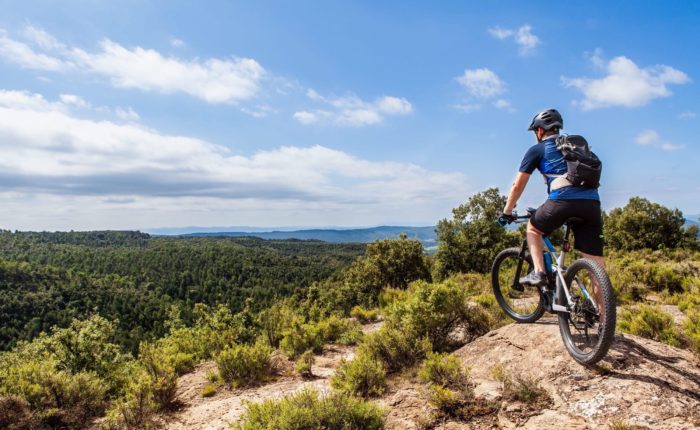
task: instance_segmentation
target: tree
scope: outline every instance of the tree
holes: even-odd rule
[[[397,239],[388,239],[378,240],[368,245],[365,255],[356,259],[346,272],[345,279],[348,285],[358,293],[358,303],[369,304],[376,304],[379,292],[386,287],[404,289],[414,280],[430,280],[430,268],[420,241],[407,238],[404,233]]]
[[[640,197],[632,197],[624,208],[614,208],[604,219],[604,233],[607,246],[621,250],[633,250],[646,248],[653,249],[684,247],[698,248],[697,229],[684,228],[685,220],[681,211],[677,209],[671,209]]]
[[[461,272],[487,272],[490,268],[495,255],[501,250],[509,246],[514,246],[518,241],[518,235],[507,231],[496,223],[506,202],[506,197],[500,194],[498,188],[491,188],[471,196],[467,203],[453,209],[453,218],[440,220],[437,227],[437,233],[438,247],[434,272],[438,279],[443,279],[452,273]]]

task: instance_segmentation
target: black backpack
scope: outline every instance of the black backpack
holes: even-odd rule
[[[576,135],[561,135],[556,140],[556,148],[561,151],[567,164],[567,172],[565,177],[573,186],[596,188],[600,187],[600,182],[602,167],[602,161],[591,151],[587,141],[582,136]]]

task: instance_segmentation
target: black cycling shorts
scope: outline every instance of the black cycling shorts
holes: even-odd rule
[[[600,202],[595,200],[574,199],[576,200],[548,200],[540,206],[530,220],[531,224],[538,230],[546,235],[550,234],[565,223],[570,218],[578,218],[582,220],[571,224],[574,235],[574,248],[584,253],[596,256],[603,256],[603,238]]]

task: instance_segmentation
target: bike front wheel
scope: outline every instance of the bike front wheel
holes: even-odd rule
[[[601,266],[589,259],[579,259],[569,266],[564,277],[572,299],[569,304],[570,312],[559,312],[559,320],[560,332],[566,347],[571,356],[578,362],[585,365],[593,365],[605,357],[614,339],[616,320],[615,298],[611,283],[607,274]],[[567,299],[559,298],[560,303]]]
[[[516,322],[523,323],[531,323],[537,321],[544,313],[544,300],[537,287],[519,285],[519,278],[528,274],[534,268],[529,254],[521,258],[521,248],[508,248],[499,253],[495,258],[492,268],[492,288],[497,301],[505,313]]]

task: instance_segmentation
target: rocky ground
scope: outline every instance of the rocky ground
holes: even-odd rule
[[[465,421],[431,419],[431,409],[427,403],[423,385],[418,382],[411,370],[390,379],[387,393],[376,401],[387,409],[387,429],[405,430],[429,427],[439,429],[527,428],[532,429],[593,429],[606,428],[614,421],[651,429],[679,429],[700,428],[700,363],[697,356],[689,352],[630,335],[618,335],[608,357],[595,368],[584,368],[568,356],[561,339],[555,318],[547,318],[535,324],[512,324],[493,331],[454,352],[470,370],[477,396],[493,404],[493,412]],[[242,390],[219,389],[213,397],[203,398],[200,392],[207,382],[207,373],[216,369],[212,361],[201,365],[192,373],[184,376],[179,380],[178,399],[182,405],[179,410],[163,417],[162,421],[166,429],[225,429],[243,415],[246,403],[281,397],[307,387],[314,387],[323,392],[328,392],[330,377],[343,359],[352,359],[355,348],[330,345],[316,359],[313,379],[303,379],[297,376],[281,376],[261,386]],[[545,408],[503,401],[501,383],[495,380],[492,368],[501,365],[509,374],[535,377],[549,394],[552,400]],[[378,325],[366,326],[367,331],[375,330]]]

